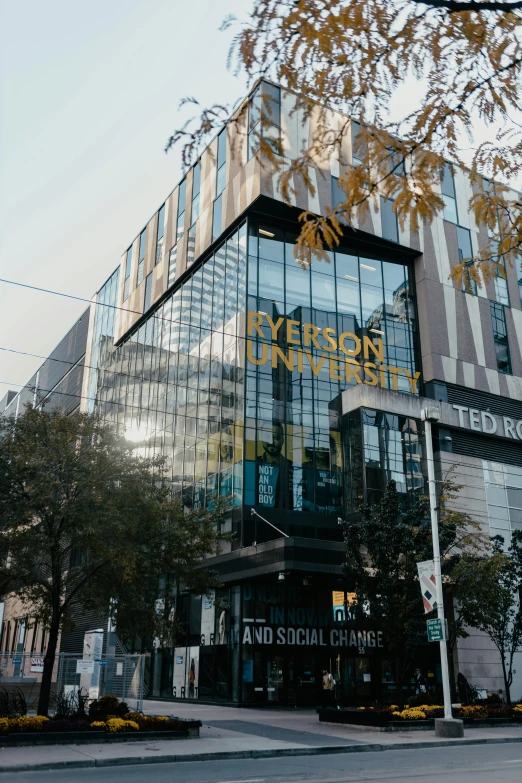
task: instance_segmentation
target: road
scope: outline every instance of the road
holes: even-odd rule
[[[453,747],[399,751],[372,752],[248,760],[213,761],[84,769],[72,769],[0,774],[0,783],[71,783],[198,783],[349,783],[353,781],[376,783],[383,781],[403,781],[409,783],[519,783],[522,779],[522,743]]]

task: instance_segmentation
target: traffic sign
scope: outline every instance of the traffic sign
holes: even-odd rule
[[[428,642],[437,642],[444,641],[445,639],[442,622],[441,619],[433,619],[427,620],[427,626]]]

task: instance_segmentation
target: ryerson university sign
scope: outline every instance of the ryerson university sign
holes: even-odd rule
[[[249,311],[247,315],[247,359],[254,365],[261,366],[270,361],[274,369],[280,360],[289,371],[303,373],[303,367],[308,364],[314,376],[318,376],[322,369],[328,369],[330,379],[387,388],[386,372],[390,373],[392,387],[396,392],[399,388],[398,376],[402,374],[408,379],[412,394],[416,394],[420,372],[411,373],[407,368],[385,365],[383,340],[379,338],[360,337],[350,332],[338,333],[331,327],[322,328],[310,323],[305,323],[280,316],[275,321],[268,313]],[[289,347],[285,351],[276,344],[284,339]],[[257,342],[249,338],[254,336],[273,342]]]
[[[457,411],[459,424],[460,427],[482,433],[488,435],[496,435],[517,440],[522,440],[522,420],[517,420],[507,416],[499,416],[492,414],[488,411],[484,411],[460,405],[452,405],[453,409]]]

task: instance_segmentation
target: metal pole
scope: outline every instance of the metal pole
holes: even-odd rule
[[[258,513],[253,507],[251,510],[251,516],[253,516],[257,517],[263,521],[274,529],[283,536],[288,538],[289,536],[284,532],[278,528],[259,514]]]
[[[439,416],[431,409],[425,409],[421,412],[425,427],[426,456],[427,461],[432,534],[434,567],[437,593],[437,611],[438,617],[441,622],[444,640],[440,642],[440,652],[444,702],[445,719],[452,719],[451,696],[447,651],[445,636],[445,624],[442,583],[439,536],[435,479],[432,437],[431,420],[438,420]]]

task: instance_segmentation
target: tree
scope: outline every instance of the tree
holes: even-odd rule
[[[342,524],[346,555],[343,570],[346,590],[356,593],[355,612],[363,613],[368,603],[372,619],[382,628],[389,653],[395,663],[395,677],[400,687],[412,666],[419,647],[426,639],[426,624],[418,578],[417,563],[433,558],[429,504],[426,499],[420,499],[409,509],[404,509],[402,496],[397,492],[395,481],[389,481],[380,503],[362,508],[360,518],[353,517]],[[482,547],[478,526],[467,514],[451,509],[460,488],[448,476],[443,483],[439,495],[439,530],[443,575],[449,580],[462,551],[476,552]],[[456,629],[457,635],[463,635],[460,629]]]
[[[489,557],[479,557],[469,554],[463,556],[455,569],[454,575],[457,582],[455,596],[459,604],[459,613],[464,623],[487,634],[498,650],[501,661],[507,703],[511,704],[511,688],[514,673],[513,664],[515,653],[522,650],[522,608],[521,601],[522,579],[522,531],[514,531],[510,545],[506,553],[503,549],[504,540],[498,536],[492,539],[493,549]]]
[[[52,673],[60,631],[72,625],[74,614],[91,608],[107,614],[110,608],[117,617],[120,607],[122,630],[126,628],[125,616],[131,617],[135,633],[164,635],[175,624],[170,605],[166,624],[154,611],[154,601],[170,593],[165,586],[170,578],[204,592],[216,583],[212,574],[202,567],[206,557],[219,551],[219,523],[226,510],[223,502],[216,503],[212,510],[185,512],[180,501],[171,495],[165,458],[139,458],[132,453],[132,445],[96,417],[84,414],[68,415],[29,408],[16,419],[0,418],[0,584],[23,601],[28,613],[46,628],[49,632],[38,707],[40,715],[48,712]]]
[[[464,259],[453,268],[452,275],[468,287],[497,273],[505,275],[504,263],[516,263],[522,242],[522,200],[508,187],[516,181],[522,166],[522,136],[513,114],[519,110],[522,67],[522,2],[518,0],[254,0],[249,20],[234,38],[231,54],[238,71],[244,71],[251,82],[266,75],[298,95],[298,105],[306,117],[314,113],[316,130],[297,158],[288,162],[277,142],[259,139],[259,147],[279,174],[283,197],[290,203],[295,181],[313,193],[314,186],[308,173],[310,165],[322,169],[331,156],[339,156],[341,172],[338,183],[346,198],[325,216],[302,213],[303,226],[294,254],[302,264],[309,264],[313,255],[326,259],[326,249],[338,244],[344,225],[354,226],[354,218],[366,209],[377,194],[394,199],[393,207],[402,226],[408,220],[413,232],[444,208],[440,188],[440,172],[445,160],[470,167],[473,192],[469,205],[480,227],[491,236],[473,259]],[[230,107],[216,106],[203,110],[194,130],[189,123],[170,137],[167,147],[184,139],[184,164],[194,161],[201,145],[226,119]],[[353,133],[349,118],[339,128],[331,122],[330,108],[355,120],[354,149],[359,165],[343,157],[344,138]],[[471,157],[462,149],[472,145],[477,122],[486,123],[488,139],[474,147]],[[406,102],[397,92],[410,86],[417,81]],[[484,182],[484,177],[496,179],[496,183]]]

